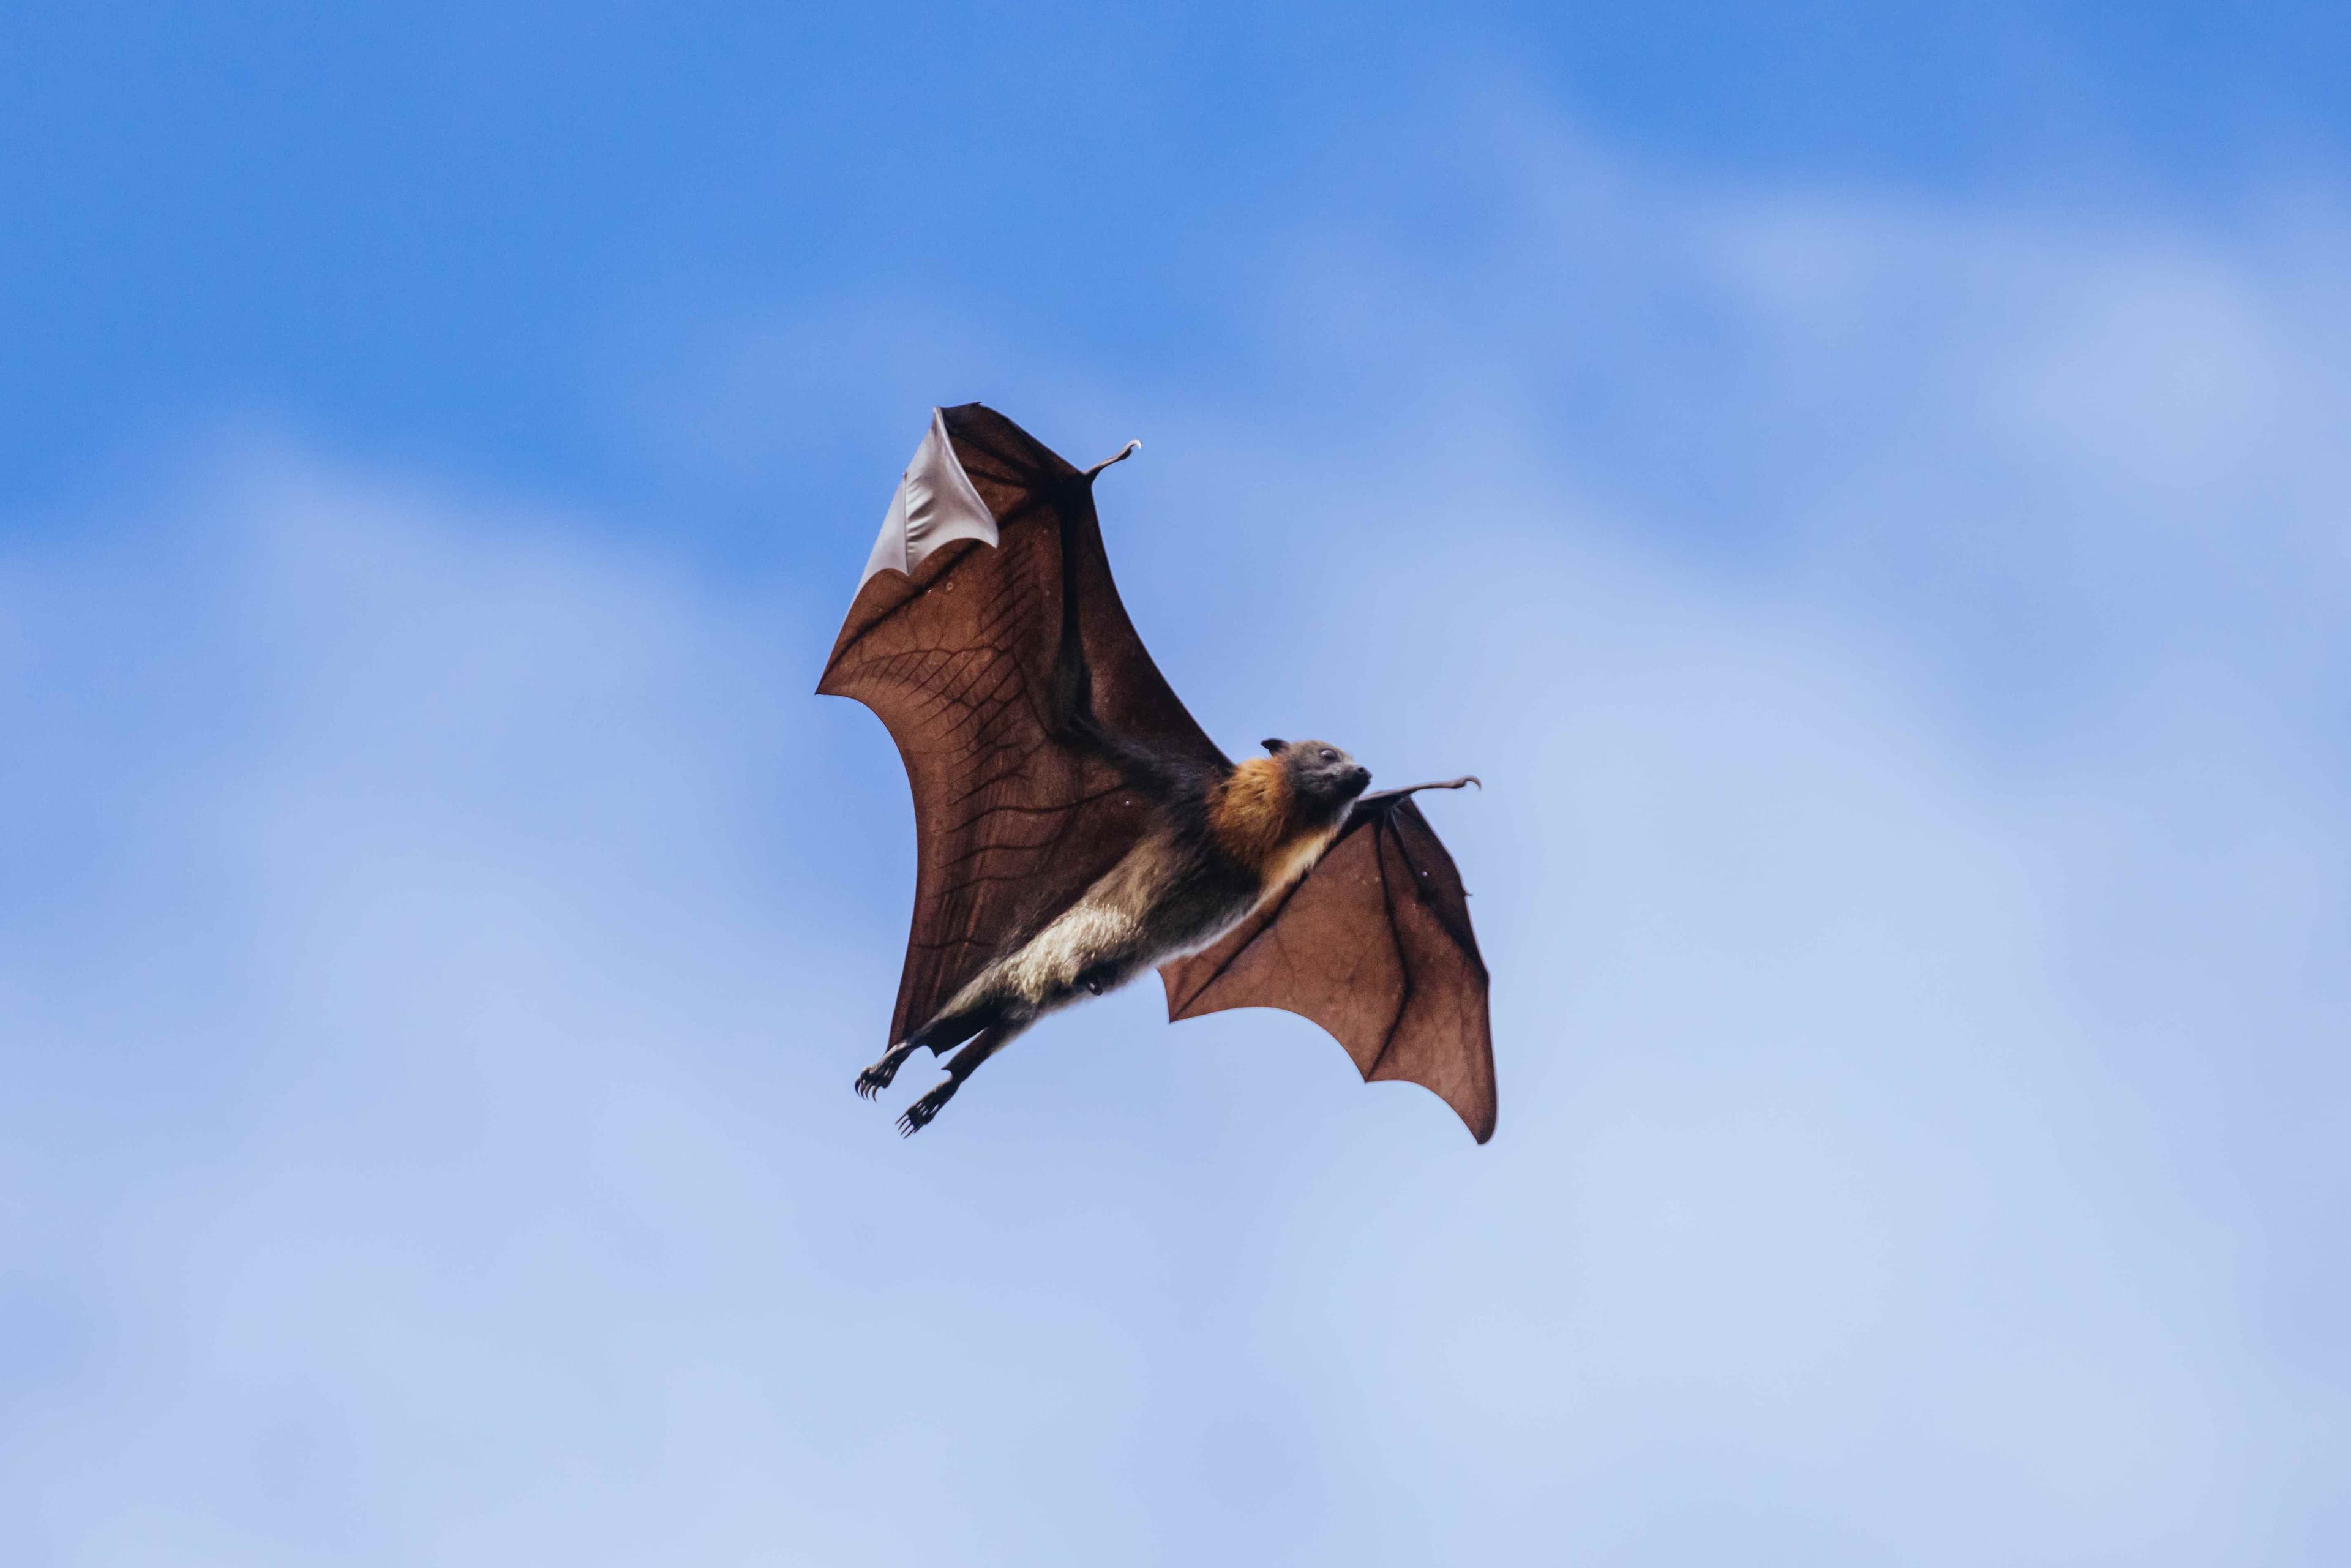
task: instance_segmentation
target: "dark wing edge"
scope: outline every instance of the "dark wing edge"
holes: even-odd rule
[[[1141,754],[1190,763],[1222,758],[1156,670],[1117,598],[1092,498],[1092,480],[1002,416],[976,404],[939,411],[956,460],[998,522],[997,544],[964,538],[944,544],[908,574],[891,568],[872,572],[856,594],[816,689],[861,701],[884,723],[905,766],[917,822],[917,875],[913,923],[889,1039],[893,1045],[926,1021],[989,960],[1062,911],[1151,828],[1156,789],[1101,737],[1132,737]],[[1094,722],[1072,724],[1073,704]]]
[[[1458,867],[1414,802],[1401,793],[1361,801],[1346,828],[1306,877],[1206,950],[1161,967],[1171,1022],[1238,1008],[1264,1007],[1294,1012],[1320,1025],[1343,1046],[1365,1082],[1398,1080],[1421,1084],[1451,1106],[1480,1145],[1494,1134],[1497,1100],[1489,1011],[1489,976],[1479,952]]]

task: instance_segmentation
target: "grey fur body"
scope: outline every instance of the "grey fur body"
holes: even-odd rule
[[[1260,894],[1257,880],[1205,842],[1181,843],[1176,833],[1164,831],[1137,845],[1071,907],[1021,946],[989,966],[949,1004],[949,1013],[965,1013],[987,1005],[1025,1024],[1083,997],[1103,994],[1168,958],[1197,950],[1219,937],[1254,907]]]
[[[1336,832],[1370,777],[1350,756],[1320,743],[1268,742],[1272,758],[1249,765],[1260,783],[1279,775],[1281,819],[1259,852],[1234,852],[1233,828],[1248,829],[1252,806],[1234,804],[1216,792],[1222,780],[1202,780],[1164,803],[1159,828],[1142,840],[1066,910],[981,970],[939,1012],[860,1074],[856,1088],[869,1097],[889,1085],[902,1062],[925,1045],[939,1054],[961,1045],[948,1067],[949,1078],[911,1105],[899,1124],[909,1134],[928,1124],[974,1069],[1049,1013],[1121,987],[1145,971],[1212,945],[1263,902],[1304,875]]]

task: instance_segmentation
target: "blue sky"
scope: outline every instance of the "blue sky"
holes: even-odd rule
[[[670,532],[676,475],[651,471],[612,404],[656,375],[717,310],[909,292],[1064,353],[1134,367],[1158,383],[1226,385],[1267,372],[1265,345],[1231,308],[1269,244],[1308,214],[1401,226],[1429,239],[1439,269],[1468,235],[1389,183],[1390,160],[1461,125],[1497,77],[1656,172],[1700,180],[1822,182],[2127,211],[2227,213],[2262,174],[2336,165],[2346,125],[2338,73],[2351,29],[2336,5],[1857,7],[1669,4],[1635,7],[1251,8],[805,7],[733,12],[675,6],[240,6],[235,19],[165,5],[16,6],[0,28],[0,197],[13,215],[0,261],[13,361],[1,426],[8,501],[57,497],[197,417],[263,413],[351,448],[653,513]],[[809,483],[799,471],[733,521],[742,531]]]
[[[891,9],[748,17],[683,8],[16,8],[0,30],[0,703],[19,742],[0,768],[0,1555],[29,1563],[2325,1563],[2351,1547],[2346,1015],[2351,855],[2346,54],[2339,7],[1483,9]],[[1158,659],[1212,734],[1325,733],[1390,779],[1480,771],[1489,789],[1432,810],[1468,874],[1493,968],[1503,1120],[1483,1151],[1426,1094],[1358,1085],[1335,1046],[1273,1014],[1166,1027],[1143,988],[1040,1028],[910,1144],[847,1087],[886,1027],[912,868],[903,779],[871,716],[808,691],[927,406],[978,396],[1083,462],[1144,438],[1102,491],[1113,559]]]

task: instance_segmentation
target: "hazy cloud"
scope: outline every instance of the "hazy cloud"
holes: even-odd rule
[[[1468,874],[1497,977],[1502,1128],[1481,1152],[1426,1094],[1356,1085],[1343,1056],[1300,1020],[1247,1014],[1165,1030],[1147,987],[1040,1029],[911,1144],[847,1090],[885,1024],[911,869],[903,782],[871,718],[807,695],[889,477],[824,581],[734,582],[552,517],[268,445],[236,445],[140,514],[4,568],[7,805],[0,1544],[37,1563],[1207,1561],[2321,1562],[2347,1538],[2342,1502],[2345,932],[2343,302],[2320,263],[2334,228],[2283,220],[2221,235],[1815,194],[1667,191],[1537,123],[1399,174],[1398,224],[1449,170],[1486,226],[1468,262],[1437,265],[1409,237],[1306,223],[1253,281],[1270,343],[1261,382],[1223,391],[1088,376],[1087,410],[1042,350],[1005,367],[995,400],[1057,442],[1152,441],[1104,491],[1124,591],[1170,675],[1222,739],[1311,726],[1397,780],[1476,768],[1489,788],[1433,810]],[[855,334],[770,376],[752,344],[713,383],[712,461],[757,466],[760,421],[865,385]],[[888,333],[883,379],[913,385],[925,350]],[[1709,507],[1747,508],[1750,531],[1709,538]]]

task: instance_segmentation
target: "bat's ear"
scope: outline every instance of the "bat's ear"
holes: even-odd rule
[[[1286,740],[1269,738],[1261,741],[1261,745],[1268,753],[1278,755],[1286,749],[1289,744]]]

